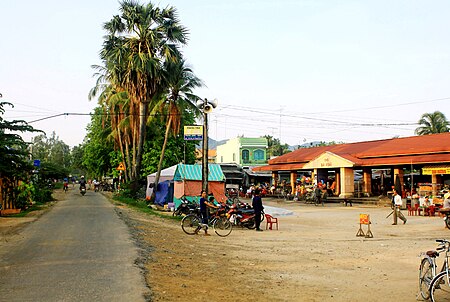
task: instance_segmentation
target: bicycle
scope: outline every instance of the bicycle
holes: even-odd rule
[[[444,263],[441,270],[439,274],[435,275],[431,282],[429,289],[431,301],[433,302],[450,301],[450,270],[448,261],[450,256],[450,241],[444,240],[436,240],[441,243],[445,250],[445,256]]]
[[[214,231],[217,235],[221,237],[225,237],[229,235],[232,231],[233,225],[226,217],[226,209],[219,208],[215,214],[211,216],[208,222],[209,225],[212,225]],[[183,218],[181,222],[181,226],[184,232],[189,235],[194,235],[198,233],[202,229],[209,226],[203,224],[201,218],[199,214],[192,213],[187,215]]]
[[[419,293],[423,299],[428,300],[430,297],[431,284],[436,276],[436,270],[437,268],[436,259],[439,255],[439,253],[445,250],[446,254],[444,262],[440,274],[445,273],[445,271],[448,271],[448,264],[449,250],[450,242],[443,239],[439,239],[435,241],[439,243],[437,250],[431,250],[421,254],[420,256],[423,256],[419,269]]]

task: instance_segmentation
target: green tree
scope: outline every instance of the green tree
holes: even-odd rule
[[[70,147],[61,140],[58,137],[54,131],[48,139],[45,134],[41,134],[33,138],[31,148],[30,147],[33,159],[38,159],[42,162],[46,162],[54,164],[63,168],[67,169],[71,166],[71,162]]]
[[[131,101],[130,108],[130,114],[139,117],[137,124],[131,125],[133,145],[137,150],[131,176],[135,181],[139,177],[142,161],[142,155],[149,112],[160,98],[160,94],[164,92],[165,88],[162,84],[163,80],[163,66],[166,61],[177,61],[180,56],[179,47],[187,42],[187,30],[179,22],[175,8],[169,7],[162,9],[150,3],[143,5],[131,0],[120,2],[121,14],[114,17],[104,25],[107,35],[100,55],[108,74],[107,78],[113,85],[126,91]]]
[[[279,139],[273,137],[269,135],[262,136],[267,139],[268,143],[268,156],[269,158],[273,156],[280,156],[287,153],[291,152],[289,149],[289,145],[287,144],[281,144]]]
[[[111,153],[114,149],[112,141],[107,139],[111,131],[110,125],[107,120],[102,119],[102,109],[98,107],[94,109],[94,114],[92,115],[91,122],[87,127],[87,134],[85,138],[83,150],[83,160],[82,165],[91,177],[99,177],[110,174],[113,168],[111,160]]]
[[[182,59],[175,62],[167,61],[165,62],[164,77],[168,90],[163,103],[163,110],[166,114],[166,128],[161,152],[155,179],[155,187],[158,185],[161,171],[163,166],[163,162],[169,134],[171,133],[175,136],[179,134],[180,130],[182,116],[182,112],[187,108],[198,114],[200,113],[195,103],[200,98],[192,93],[194,89],[203,85],[201,81],[196,77],[191,69],[186,65],[184,60]],[[154,190],[152,195],[154,195],[156,190]]]
[[[418,135],[424,135],[440,133],[449,132],[449,126],[450,124],[443,113],[439,111],[436,111],[432,113],[427,113],[423,114],[418,122],[420,126],[414,132]]]
[[[11,103],[5,102],[0,102],[0,184],[1,182],[0,193],[7,198],[2,198],[2,208],[15,208],[21,205],[15,205],[18,200],[16,187],[19,180],[26,180],[30,174],[33,167],[29,159],[28,145],[18,133],[31,132],[42,132],[42,131],[35,129],[24,121],[18,120],[8,121],[3,119],[2,115],[3,115],[5,111],[4,107],[9,106],[14,107]]]

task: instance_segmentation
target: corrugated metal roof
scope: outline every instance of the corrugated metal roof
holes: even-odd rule
[[[202,180],[202,165],[192,165],[178,164],[175,172],[174,179],[175,181],[190,180]],[[225,177],[219,164],[209,164],[208,167],[209,171],[208,176],[208,181],[225,181]]]

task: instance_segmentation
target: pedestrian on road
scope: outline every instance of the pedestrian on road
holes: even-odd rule
[[[394,206],[393,213],[394,221],[393,225],[397,225],[397,218],[400,218],[403,222],[403,224],[406,224],[407,220],[404,216],[400,210],[400,208],[402,205],[402,201],[401,197],[394,188],[393,191],[393,202]]]
[[[260,195],[260,190],[258,189],[255,190],[255,195],[252,200],[252,206],[254,210],[255,214],[255,219],[256,231],[262,231],[261,227],[260,229],[261,217],[262,213],[264,208],[262,204],[262,199]]]

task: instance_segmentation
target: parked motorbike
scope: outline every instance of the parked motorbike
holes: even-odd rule
[[[243,204],[245,205],[240,204],[241,206],[240,208],[237,204],[233,204],[235,205],[232,205],[227,213],[227,217],[234,225],[248,228],[249,229],[253,229],[256,227],[255,222],[255,213],[253,209],[247,205]]]
[[[195,202],[187,200],[187,199],[182,197],[181,199],[181,203],[173,213],[173,216],[180,216],[189,214],[194,212],[197,210],[198,206]]]

